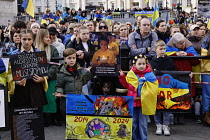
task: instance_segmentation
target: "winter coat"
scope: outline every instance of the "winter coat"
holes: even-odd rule
[[[168,31],[165,33],[160,32],[159,30],[155,30],[156,33],[158,37],[158,40],[162,40],[167,44],[170,39],[170,32]]]
[[[48,73],[48,78],[49,76],[48,80],[56,80],[57,79],[56,72],[57,65],[51,64],[49,64]],[[51,58],[54,57],[59,57],[59,55],[58,51],[54,46],[50,45],[51,49]]]
[[[139,97],[138,94],[138,90],[132,85],[127,82],[126,77],[125,75],[121,75],[123,76],[119,76],[119,80],[123,87],[128,89],[127,97],[128,96],[133,96],[134,98]],[[140,77],[144,77],[145,79],[144,83],[145,81],[149,81],[152,82],[156,81],[156,77],[155,76],[151,71],[152,71],[150,66],[148,64],[147,67],[144,71],[145,73],[142,75],[138,74],[136,68],[132,67],[132,69],[136,75],[138,75]],[[141,107],[141,99],[134,99],[134,107]]]
[[[60,65],[57,70],[57,77],[56,92],[63,94],[83,94],[82,91],[82,86],[86,84],[91,78],[91,76],[90,72],[84,69],[81,69],[78,64],[75,72],[68,72],[66,68],[67,68],[67,64],[65,63],[64,63]],[[61,101],[60,105],[61,111],[65,112],[66,108],[66,98],[61,98],[60,103]]]
[[[185,38],[186,45],[185,49],[180,49],[176,48],[174,44],[173,43],[173,38],[171,38],[166,47],[166,55],[173,56],[177,56],[176,53],[180,51],[185,51],[187,54],[187,56],[198,56],[197,52],[194,49],[191,42],[187,39]],[[179,72],[180,71],[192,71],[192,66],[195,66],[199,64],[201,62],[197,59],[180,59],[182,60],[178,59],[180,60],[174,60],[174,64],[175,64]]]
[[[56,40],[53,44],[50,45],[54,46],[57,50],[59,54],[59,57],[63,57],[63,51],[65,50],[65,46],[57,40],[59,39],[57,37]]]
[[[151,31],[152,32],[149,32],[147,36],[143,38],[140,34],[140,30],[139,29],[129,35],[128,44],[131,49],[130,53],[132,56],[136,56],[142,54],[150,56],[154,56],[155,55],[154,46],[155,41],[159,40],[158,39],[158,37],[156,33]],[[136,45],[137,49],[132,49],[132,45],[136,44],[134,45]],[[149,47],[151,47],[151,51],[148,52],[147,49]]]
[[[177,69],[173,61],[169,56],[165,55],[166,56],[157,58],[157,56],[154,56],[149,63],[150,63],[151,66],[153,70],[164,70],[171,71],[175,70],[173,71],[177,70]]]

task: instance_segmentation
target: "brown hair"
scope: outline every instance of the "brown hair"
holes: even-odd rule
[[[63,55],[63,57],[68,57],[70,55],[76,54],[76,50],[72,48],[66,48],[68,49],[64,50]]]
[[[78,31],[80,34],[81,30],[82,30],[86,29],[89,30],[86,26],[82,25],[83,26],[77,26],[79,27]]]
[[[154,45],[154,49],[157,49],[159,45],[160,46],[166,46],[165,42],[162,40],[157,40]]]

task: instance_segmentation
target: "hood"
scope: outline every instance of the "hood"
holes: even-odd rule
[[[187,48],[191,46],[193,46],[193,44],[186,38],[185,37],[186,47]],[[173,36],[167,44],[167,45],[171,47],[175,47],[173,43],[173,39],[174,41]]]
[[[191,36],[189,33],[186,37],[189,41],[196,42],[201,41],[202,37],[195,36]]]

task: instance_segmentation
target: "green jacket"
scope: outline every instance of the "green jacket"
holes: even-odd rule
[[[57,78],[56,72],[57,66],[58,65],[49,64],[48,74],[49,78],[49,80],[56,80]],[[51,58],[54,57],[59,57],[59,55],[58,51],[54,46],[50,45],[51,49]]]
[[[82,86],[86,84],[91,78],[91,76],[90,72],[85,69],[81,69],[78,63],[77,66],[77,73],[76,75],[72,73],[67,71],[66,68],[67,67],[66,63],[64,63],[60,65],[57,70],[57,79],[56,92],[58,92],[62,94],[68,94],[66,93],[73,94],[83,94],[82,91]]]

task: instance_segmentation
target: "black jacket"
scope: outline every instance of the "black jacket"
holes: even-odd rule
[[[156,58],[158,57],[156,56],[154,56],[149,63],[150,63],[151,66],[153,70],[159,70],[172,71],[176,71],[177,69],[173,61],[170,57],[165,55],[165,57]]]
[[[78,50],[84,51],[84,58],[82,59],[77,59],[77,61],[80,65],[81,67],[85,67],[85,63],[86,63],[86,67],[90,66],[90,62],[92,59],[93,55],[95,51],[95,47],[92,45],[90,41],[87,42],[89,50],[87,51],[85,51],[85,49],[80,38],[79,43],[77,42],[76,37],[73,41],[69,42],[66,46],[66,48],[73,48],[78,51],[80,51]]]

